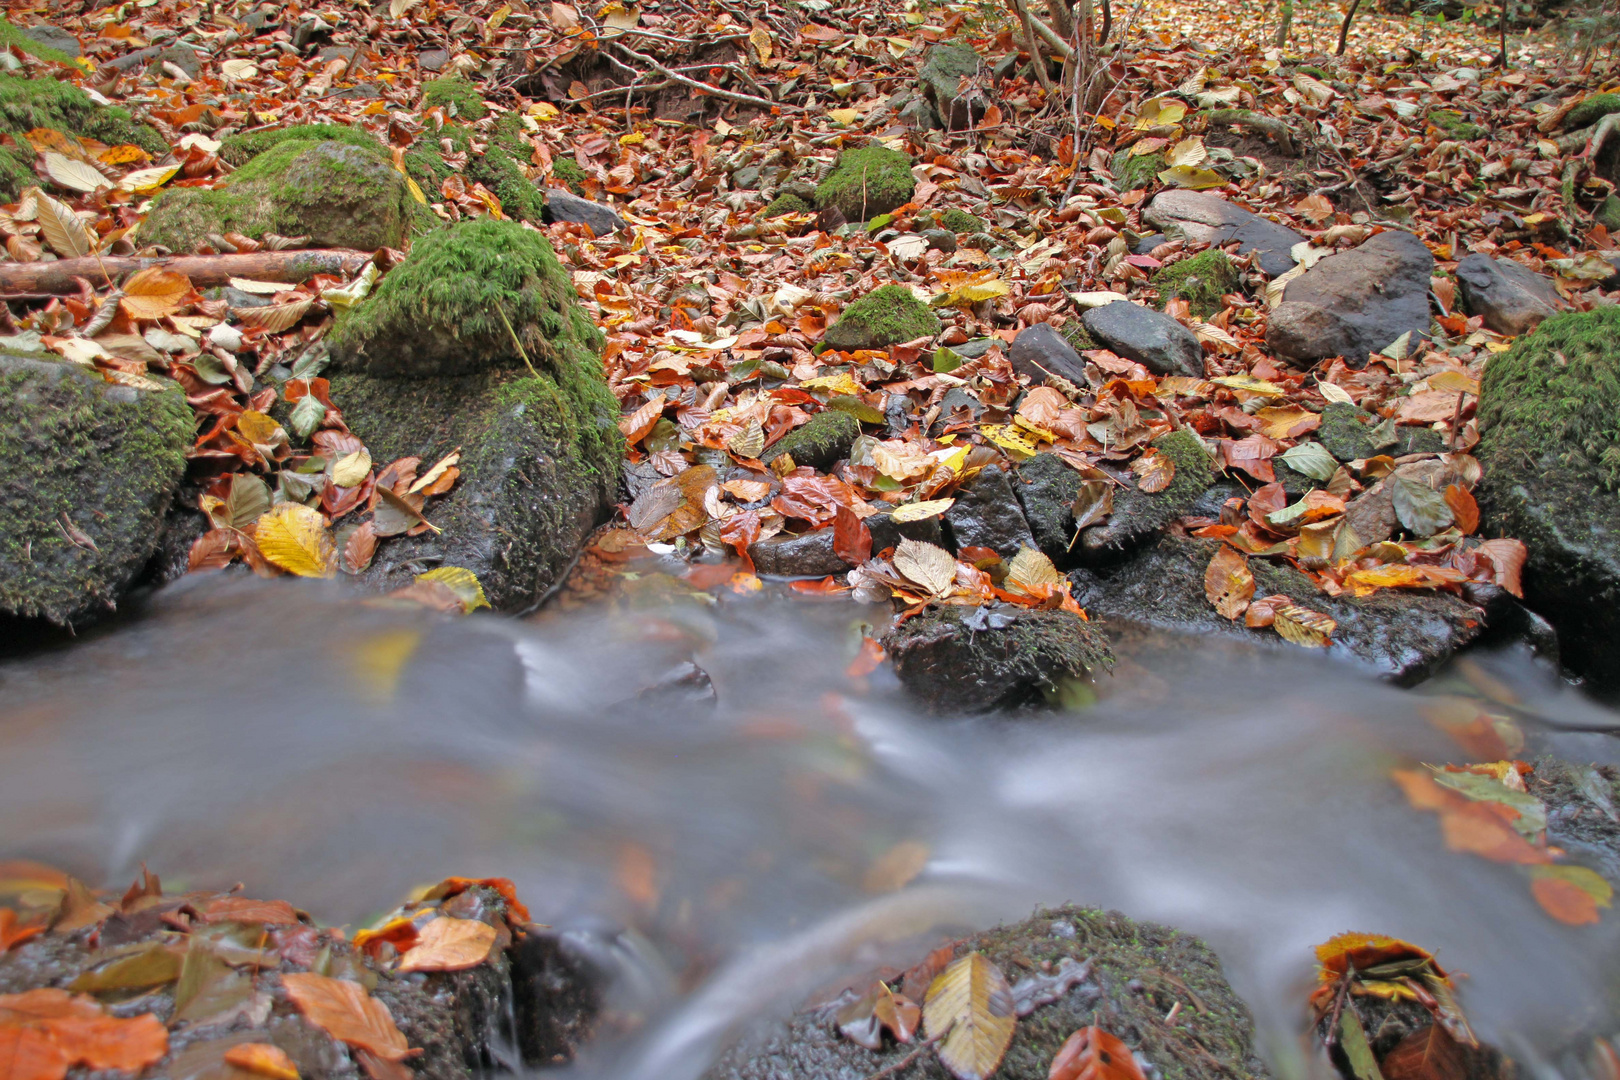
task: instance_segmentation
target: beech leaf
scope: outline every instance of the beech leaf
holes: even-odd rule
[[[952,962],[930,985],[922,1009],[927,1038],[942,1039],[937,1048],[939,1060],[959,1080],[984,1080],[996,1070],[1012,1040],[1017,1020],[1011,988],[999,968],[976,950]]]

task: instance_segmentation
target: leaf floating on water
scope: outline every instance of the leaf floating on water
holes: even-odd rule
[[[498,935],[495,926],[476,920],[440,916],[427,923],[420,932],[415,943],[402,957],[399,968],[402,972],[425,971],[454,971],[474,967],[488,959]]]
[[[1097,1026],[1090,1026],[1076,1031],[1066,1040],[1051,1063],[1047,1080],[1146,1080],[1129,1048],[1121,1039]]]
[[[335,569],[334,541],[327,530],[325,518],[317,510],[295,503],[282,503],[259,518],[255,536],[260,551],[269,562],[282,569],[301,577],[329,577]]]
[[[956,575],[956,562],[949,552],[935,545],[903,537],[892,560],[895,569],[907,579],[919,585],[931,595],[937,597],[946,595],[953,586]]]
[[[1247,610],[1255,591],[1255,581],[1244,556],[1224,543],[1206,567],[1204,582],[1206,597],[1219,614],[1230,620],[1236,620]]]
[[[1531,893],[1543,909],[1554,918],[1568,925],[1597,924],[1600,920],[1600,908],[1610,908],[1615,891],[1604,878],[1588,868],[1576,865],[1536,866],[1532,872]]]
[[[290,1057],[280,1048],[268,1043],[240,1043],[229,1048],[224,1055],[225,1062],[240,1069],[276,1080],[298,1080],[299,1074],[296,1066]]]
[[[371,996],[361,984],[310,973],[290,973],[280,976],[288,997],[307,1019],[333,1037],[353,1047],[366,1050],[387,1061],[401,1061],[409,1054],[410,1048],[385,1005]]]
[[[924,1029],[930,1039],[943,1038],[936,1049],[941,1062],[959,1080],[984,1080],[997,1069],[1012,1039],[1017,1025],[1012,991],[1000,969],[976,950],[952,962],[930,985],[923,1006]]]

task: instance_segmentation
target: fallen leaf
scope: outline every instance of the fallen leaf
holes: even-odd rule
[[[1128,1046],[1117,1037],[1097,1026],[1089,1026],[1075,1031],[1064,1043],[1051,1063],[1047,1080],[1145,1080]]]
[[[233,1045],[225,1052],[224,1059],[227,1063],[252,1073],[276,1080],[298,1080],[299,1074],[296,1066],[290,1057],[278,1047],[267,1043],[252,1042]]]
[[[1175,476],[1175,462],[1170,456],[1152,448],[1131,463],[1131,468],[1138,478],[1138,488],[1145,493],[1159,493],[1169,487]]]
[[[863,520],[847,507],[841,505],[836,508],[834,519],[834,552],[850,566],[861,566],[872,556],[873,539],[869,529]]]
[[[1377,1065],[1385,1080],[1466,1080],[1470,1074],[1461,1048],[1439,1024],[1432,1024],[1408,1035],[1393,1047]]]
[[[335,570],[334,542],[319,511],[296,503],[281,503],[259,518],[255,538],[260,551],[271,564],[300,577],[329,577]]]
[[[424,971],[453,971],[474,967],[488,959],[497,937],[497,929],[492,925],[481,921],[440,916],[430,921],[421,929],[414,945],[402,956],[399,967],[401,972]]]
[[[1287,604],[1275,608],[1273,627],[1283,638],[1297,645],[1316,648],[1330,645],[1332,632],[1336,629],[1336,622],[1328,616],[1294,604]]]
[[[1206,597],[1219,614],[1230,620],[1236,620],[1247,610],[1255,591],[1255,580],[1244,555],[1223,543],[1206,568],[1204,582]]]
[[[1531,892],[1542,908],[1555,919],[1568,925],[1597,924],[1600,920],[1600,908],[1609,908],[1612,903],[1614,890],[1604,878],[1588,868],[1574,865],[1535,866],[1532,872]]]
[[[930,985],[922,1007],[925,1030],[929,1039],[941,1039],[936,1050],[940,1061],[959,1080],[984,1080],[995,1071],[1012,1040],[1016,1026],[1016,1014],[1011,989],[999,968],[976,950],[953,961]]]
[[[926,542],[903,538],[897,548],[892,561],[895,569],[906,578],[920,586],[932,596],[941,597],[948,593],[955,581],[956,565],[954,557],[942,548]]]
[[[288,973],[280,976],[288,997],[305,1017],[333,1037],[351,1046],[366,1050],[387,1061],[401,1061],[410,1054],[410,1048],[385,1005],[374,998],[359,983],[308,973]]]

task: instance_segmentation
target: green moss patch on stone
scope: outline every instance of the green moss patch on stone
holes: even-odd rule
[[[450,118],[466,121],[478,120],[488,115],[488,110],[478,89],[471,82],[456,76],[429,80],[423,87],[423,109],[443,108]]]
[[[1086,528],[1074,550],[1084,562],[1095,565],[1113,562],[1144,544],[1173,520],[1187,513],[1192,506],[1215,482],[1215,462],[1192,433],[1184,429],[1161,435],[1150,444],[1174,462],[1175,473],[1169,486],[1161,492],[1148,493],[1135,489],[1117,491],[1114,498],[1114,512],[1106,521]]]
[[[938,219],[941,226],[958,234],[979,234],[989,231],[985,220],[958,208],[950,208],[943,212]]]
[[[1209,319],[1223,308],[1223,295],[1240,291],[1240,279],[1225,251],[1217,248],[1210,249],[1162,268],[1153,275],[1152,282],[1159,292],[1159,306],[1161,310],[1173,297],[1186,301],[1192,314],[1202,319]]]
[[[584,183],[588,178],[587,174],[574,158],[565,156],[552,160],[551,175],[554,181],[564,186],[573,193],[583,197],[585,193]]]
[[[930,48],[919,75],[924,94],[932,102],[946,129],[959,130],[970,127],[982,118],[989,104],[983,87],[992,81],[979,54],[969,45],[956,42],[944,42]]]
[[[1485,128],[1469,120],[1457,110],[1437,109],[1430,112],[1428,118],[1430,123],[1446,132],[1456,139],[1468,141],[1484,138],[1488,133]]]
[[[164,515],[184,473],[195,422],[181,390],[171,383],[162,391],[144,391],[106,382],[97,374],[64,362],[0,354],[0,611],[69,625],[108,611],[156,548]],[[63,528],[64,519],[91,539],[94,549],[73,544]]]
[[[475,133],[472,129],[460,124],[448,124],[436,131],[424,133],[404,155],[405,170],[416,180],[430,200],[438,200],[443,182],[456,172],[444,158],[444,143],[448,141],[453,152],[468,155],[462,174],[468,182],[481,184],[500,200],[503,212],[510,217],[539,224],[544,206],[544,195],[524,170],[532,149],[522,137],[522,120],[515,114],[507,113],[498,120],[491,131]],[[485,148],[481,154],[473,150],[475,137]]]
[[[849,454],[853,442],[861,433],[860,422],[848,413],[832,409],[814,415],[808,423],[794,429],[764,451],[759,460],[768,463],[786,453],[797,465],[809,465],[824,471]]]
[[[386,159],[389,151],[377,138],[361,128],[337,124],[324,123],[300,125],[228,136],[221,141],[220,158],[232,166],[240,168],[256,157],[284,143],[295,142],[312,144],[322,142],[338,142],[368,150]]]
[[[44,61],[61,64],[74,64],[74,58],[66,53],[41,43],[4,18],[0,18],[0,47],[7,48],[15,47],[26,53]]]
[[[1158,183],[1157,176],[1166,166],[1164,156],[1159,154],[1132,155],[1129,148],[1116,152],[1112,159],[1111,165],[1115,186],[1120,192],[1142,189],[1150,189]]]
[[[827,329],[824,340],[831,347],[847,351],[878,348],[938,334],[943,326],[938,317],[904,285],[890,284],[880,287],[845,308],[837,322]]]
[[[915,190],[915,179],[911,172],[911,159],[904,154],[879,145],[841,151],[832,171],[816,188],[817,208],[835,207],[849,222],[866,221],[873,217],[890,212],[909,202]]]
[[[80,87],[49,78],[32,79],[0,74],[0,133],[11,135],[19,145],[19,152],[4,151],[14,162],[0,162],[0,196],[12,202],[24,187],[38,182],[31,165],[34,149],[22,135],[35,128],[49,128],[115,145],[133,144],[155,156],[166,154],[169,148],[162,136],[148,125],[136,123],[125,108],[98,106]]]
[[[774,217],[792,213],[803,213],[812,211],[814,207],[808,202],[799,196],[789,192],[781,192],[766,207],[762,213],[766,217]]]
[[[1608,229],[1611,233],[1620,232],[1620,195],[1610,194],[1594,212],[1594,220]]]
[[[211,233],[240,232],[256,240],[268,232],[310,236],[313,245],[367,249],[402,246],[417,210],[403,177],[383,157],[351,143],[290,140],[277,143],[233,173],[221,187],[213,189],[173,188],[158,196],[140,232],[141,241],[180,251],[191,251]]]
[[[1577,104],[1565,117],[1564,126],[1566,130],[1578,130],[1594,124],[1605,116],[1620,111],[1620,93],[1609,92],[1590,95]]]

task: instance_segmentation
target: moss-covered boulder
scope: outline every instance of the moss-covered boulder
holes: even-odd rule
[[[980,234],[988,231],[988,225],[984,220],[958,208],[949,208],[939,216],[939,224],[957,234]]]
[[[819,209],[835,208],[850,222],[863,221],[890,212],[909,202],[915,190],[915,179],[911,172],[911,159],[902,153],[879,145],[841,151],[832,170],[816,188],[816,202]]]
[[[1445,109],[1431,110],[1428,117],[1429,122],[1452,138],[1464,141],[1470,141],[1486,137],[1489,133],[1487,129],[1471,121],[1463,114],[1455,110]]]
[[[956,957],[977,950],[998,966],[1014,989],[1014,1000],[1029,1000],[1035,986],[1049,986],[1056,997],[1019,1018],[1010,1047],[995,1074],[997,1080],[1046,1080],[1054,1056],[1074,1030],[1096,1024],[1118,1037],[1152,1066],[1161,1080],[1261,1080],[1269,1075],[1255,1051],[1252,1016],[1225,979],[1218,956],[1200,939],[1165,926],[1131,920],[1118,913],[1066,905],[1039,911],[1027,921],[996,928],[954,944]],[[835,1017],[842,1000],[800,1013],[762,1039],[736,1047],[705,1075],[705,1080],[861,1080],[897,1063],[915,1048],[886,1041],[881,1051],[870,1051],[839,1034]],[[935,1055],[927,1052],[897,1075],[910,1080],[951,1080]],[[1089,974],[1077,980],[1062,977],[1089,962]],[[1163,1022],[1179,1002],[1177,1022]],[[866,984],[850,988],[855,996],[866,989]]]
[[[111,611],[158,546],[165,514],[182,479],[195,424],[180,387],[167,383],[158,391],[107,383],[98,372],[52,359],[0,354],[0,612],[70,627]]]
[[[933,608],[892,628],[881,641],[900,681],[911,694],[941,712],[972,712],[1024,703],[1060,690],[1064,681],[1100,674],[1113,662],[1107,640],[1086,621],[1064,610],[1032,610],[1009,605],[999,609],[946,606]]]
[[[0,47],[18,49],[27,54],[52,63],[69,64],[82,53],[82,47],[74,36],[55,27],[43,24],[29,27],[18,26],[4,18],[0,18]]]
[[[1116,153],[1110,162],[1116,189],[1122,192],[1140,189],[1148,189],[1157,185],[1157,174],[1166,168],[1165,156],[1155,153],[1133,155],[1129,147]]]
[[[1565,663],[1612,691],[1620,683],[1620,519],[1620,308],[1600,307],[1588,312],[1553,315],[1506,353],[1492,359],[1483,377],[1479,410],[1481,441],[1476,452],[1486,472],[1479,494],[1487,534],[1517,537],[1529,547],[1523,583],[1528,604],[1557,627]]]
[[[225,162],[238,168],[275,147],[288,142],[313,143],[336,142],[359,147],[385,159],[389,157],[388,148],[377,138],[362,128],[338,124],[323,123],[290,126],[231,135],[222,140],[218,155]]]
[[[1105,521],[1086,527],[1074,549],[1075,557],[1086,565],[1098,565],[1117,562],[1159,534],[1171,521],[1188,513],[1215,482],[1216,473],[1214,460],[1191,431],[1181,430],[1162,435],[1152,441],[1152,447],[1169,458],[1174,465],[1174,474],[1169,486],[1160,492],[1148,493],[1133,486],[1115,490],[1112,513]]]
[[[557,580],[610,503],[622,451],[617,404],[606,386],[600,355],[602,335],[578,303],[569,279],[543,236],[515,222],[478,219],[440,230],[418,241],[408,260],[385,277],[369,299],[341,317],[329,336],[336,365],[330,388],[349,425],[380,462],[412,454],[430,462],[460,447],[461,477],[451,492],[427,511],[438,532],[390,541],[366,575],[382,588],[408,584],[413,574],[440,564],[464,566],[477,574],[493,607],[508,611],[528,609]]]
[[[1382,590],[1364,598],[1327,596],[1301,571],[1260,558],[1250,558],[1247,563],[1255,578],[1257,597],[1280,594],[1337,622],[1327,653],[1405,686],[1420,681],[1485,632],[1485,612],[1452,594],[1417,590]],[[1074,595],[1087,612],[1109,629],[1115,620],[1201,637],[1212,635],[1243,640],[1257,648],[1300,650],[1270,629],[1252,629],[1222,617],[1206,599],[1204,573],[1220,543],[1166,535],[1121,566],[1073,571]]]
[[[1223,295],[1240,291],[1240,279],[1228,256],[1221,249],[1211,248],[1194,256],[1163,267],[1152,276],[1152,283],[1159,292],[1159,306],[1161,310],[1172,298],[1186,301],[1192,314],[1201,319],[1209,319],[1223,308]]]
[[[542,221],[545,198],[524,168],[533,150],[521,137],[523,123],[515,113],[506,113],[499,119],[491,130],[477,134],[477,143],[483,146],[482,152],[475,151],[474,130],[460,124],[448,124],[435,131],[426,132],[416,140],[404,155],[405,168],[431,200],[437,200],[444,181],[457,171],[443,157],[446,144],[453,153],[467,155],[462,174],[468,183],[480,183],[499,199],[503,212],[510,217],[538,224]]]
[[[428,81],[423,86],[423,109],[443,108],[450,118],[471,121],[479,120],[488,115],[488,109],[479,90],[470,82],[458,76],[451,76]]]
[[[32,167],[35,149],[24,136],[26,132],[39,128],[49,128],[115,145],[133,144],[157,157],[168,152],[167,142],[153,127],[135,122],[127,109],[97,105],[79,86],[50,79],[32,79],[0,74],[0,134],[10,135],[18,144],[17,148],[0,147],[0,200],[15,201],[23,188],[39,182]]]
[[[575,195],[585,196],[585,182],[588,178],[587,174],[573,157],[562,157],[552,160],[551,175],[553,180],[565,187]]]
[[[984,116],[991,102],[988,90],[993,82],[990,72],[980,56],[970,45],[954,42],[933,44],[919,72],[919,80],[924,95],[933,105],[945,129],[953,131],[971,129]]]
[[[874,349],[938,334],[943,324],[929,307],[918,299],[905,285],[889,284],[880,287],[846,307],[838,319],[825,333],[824,340],[831,347],[846,351]]]
[[[812,211],[814,207],[800,196],[789,192],[781,192],[775,196],[771,203],[761,212],[764,217],[774,217],[792,213],[803,213]]]
[[[1592,125],[1605,116],[1620,111],[1620,93],[1609,92],[1590,95],[1574,107],[1565,117],[1564,127],[1569,130],[1578,130]]]
[[[216,189],[170,188],[158,197],[140,231],[140,241],[179,251],[193,251],[211,233],[239,232],[256,240],[268,233],[309,236],[312,246],[369,249],[403,246],[417,209],[403,176],[382,157],[363,147],[349,142],[285,140],[251,159]]]
[[[855,440],[861,433],[860,423],[854,416],[842,411],[830,409],[815,415],[805,424],[789,432],[762,453],[759,460],[768,463],[785,454],[790,456],[796,465],[807,465],[824,470],[829,469],[838,461],[848,456]]]

